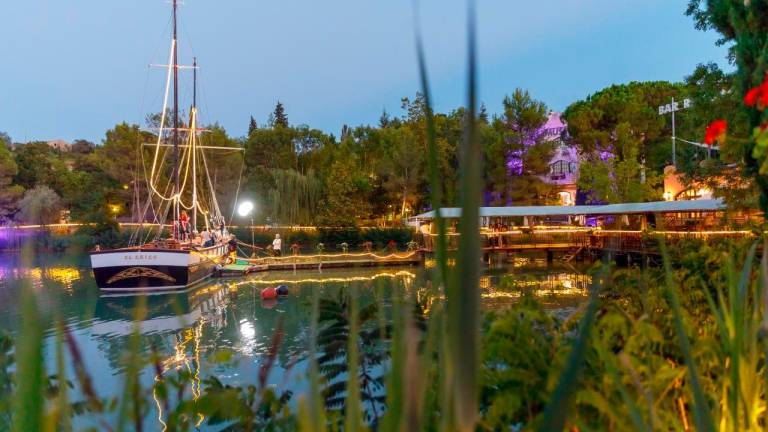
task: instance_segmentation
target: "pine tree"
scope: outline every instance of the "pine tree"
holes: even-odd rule
[[[519,89],[503,99],[504,111],[502,116],[496,119],[487,131],[495,133],[495,137],[490,137],[485,144],[486,159],[488,163],[487,176],[493,191],[498,195],[497,204],[532,205],[544,205],[553,200],[553,187],[541,178],[549,172],[549,163],[554,153],[554,142],[540,132],[546,122],[548,109],[544,103],[531,97],[527,90]]]
[[[479,112],[478,117],[478,118],[482,123],[487,124],[488,124],[489,120],[489,116],[486,107],[484,103],[481,103]]]
[[[289,127],[289,123],[283,104],[279,101],[278,101],[275,108],[273,115],[273,122],[272,126],[276,128],[282,127],[285,128]]]
[[[384,128],[388,127],[391,121],[388,113],[385,108],[380,116],[379,123],[379,127],[383,129]]]
[[[248,130],[248,136],[252,135],[255,130],[258,129],[258,126],[256,121],[252,115],[250,118],[250,120]]]

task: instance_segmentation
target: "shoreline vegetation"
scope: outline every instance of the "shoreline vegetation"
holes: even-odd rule
[[[277,233],[284,239],[286,253],[293,251],[294,247],[300,253],[308,253],[317,252],[319,247],[328,252],[341,252],[346,248],[350,250],[364,250],[369,247],[373,250],[395,249],[404,250],[421,235],[408,227],[383,228],[372,227],[323,228],[319,227],[282,228],[260,227],[253,230],[245,227],[230,227],[229,231],[245,244],[250,245],[252,240],[258,252],[264,254]],[[18,230],[0,237],[0,252],[21,252],[27,245],[37,252],[66,252],[83,253],[91,250],[97,245],[108,248],[124,246],[136,230],[136,227],[119,227],[116,223],[103,227],[92,225],[51,229],[47,228]],[[145,237],[153,235],[157,230],[150,226],[141,231]],[[245,255],[250,255],[254,250],[243,244]]]
[[[766,364],[768,320],[768,239],[691,240],[667,247],[660,238],[663,267],[617,268],[609,261],[594,264],[588,302],[564,321],[546,312],[536,300],[522,291],[521,300],[506,311],[481,312],[479,208],[483,191],[491,184],[501,200],[523,194],[544,201],[548,194],[536,192],[535,172],[493,182],[494,163],[507,165],[487,156],[484,140],[496,125],[504,132],[496,143],[522,143],[521,132],[502,118],[486,119],[477,97],[474,2],[468,2],[467,106],[449,116],[433,113],[428,75],[419,27],[415,30],[421,89],[418,101],[404,104],[409,114],[395,129],[402,163],[386,172],[408,167],[394,184],[403,217],[423,199],[433,208],[456,203],[462,208],[457,254],[448,260],[445,221],[438,215],[434,268],[421,287],[400,290],[387,318],[379,301],[365,302],[348,289],[332,299],[315,292],[307,308],[312,325],[303,359],[308,362],[308,390],[297,395],[266,384],[284,336],[279,325],[264,353],[258,375],[238,386],[225,385],[214,376],[205,377],[195,391],[186,370],[163,371],[157,355],[140,356],[141,336],[137,325],[123,356],[123,387],[115,398],[103,398],[94,392],[87,361],[64,322],[59,320],[52,349],[53,371],[43,361],[43,333],[32,282],[24,281],[21,332],[0,342],[0,421],[11,430],[72,430],[74,417],[85,416],[100,430],[192,430],[202,425],[215,430],[389,431],[410,430],[472,431],[529,430],[640,430],[757,431],[768,427],[768,382]],[[705,65],[692,74],[690,92],[702,92],[697,122],[718,126],[707,131],[707,140],[721,144],[721,159],[680,158],[694,173],[731,178],[736,186],[718,189],[731,203],[768,209],[768,82],[766,75],[768,14],[762,1],[690,1],[688,12],[699,29],[715,29],[730,45],[737,71],[730,76]],[[585,149],[596,156],[584,188],[600,200],[643,200],[656,194],[653,172],[668,155],[663,123],[649,105],[684,90],[668,83],[634,83],[609,88],[566,110],[571,137]],[[265,152],[280,161],[265,179],[267,196],[296,199],[281,211],[299,220],[319,208],[318,217],[360,221],[375,213],[378,191],[356,176],[371,178],[359,165],[369,157],[356,130],[346,129],[341,141],[301,155],[324,160],[330,168],[319,183],[311,170],[288,171],[306,160],[293,153]],[[265,145],[290,132],[284,112],[277,110],[269,130],[254,129],[248,138]],[[546,112],[520,90],[509,99],[511,106]],[[422,150],[421,178],[412,177],[413,148]],[[153,384],[144,386],[139,377],[144,366],[154,367]],[[145,419],[148,405],[162,407],[158,419]],[[615,156],[599,162],[599,152],[608,145]],[[134,319],[139,322],[146,313],[140,296]],[[619,101],[628,108],[607,113]],[[31,259],[32,247],[26,247],[21,259]],[[318,184],[334,186],[318,195]],[[714,124],[712,115],[729,117]]]

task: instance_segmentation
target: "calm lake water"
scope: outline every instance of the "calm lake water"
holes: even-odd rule
[[[306,350],[308,346],[312,295],[319,291],[321,297],[337,297],[344,290],[357,294],[361,306],[376,301],[383,305],[384,313],[400,293],[425,287],[428,282],[429,270],[422,267],[404,267],[262,273],[239,279],[215,279],[200,287],[182,294],[146,296],[147,314],[140,322],[134,320],[138,297],[102,297],[93,280],[87,255],[38,255],[22,266],[22,259],[15,255],[0,255],[0,329],[15,336],[19,330],[21,321],[19,299],[24,283],[34,287],[45,328],[45,354],[49,372],[54,370],[55,321],[61,317],[75,337],[100,397],[114,396],[122,390],[123,367],[121,357],[132,331],[138,324],[142,336],[141,351],[148,356],[153,346],[162,355],[164,368],[169,371],[186,368],[196,377],[216,376],[225,383],[239,384],[255,382],[276,330],[281,326],[284,335],[275,366],[267,381],[281,389],[290,389],[296,395],[306,392]],[[481,281],[484,309],[503,309],[516,301],[522,289],[530,290],[551,310],[566,314],[585,302],[589,278],[575,267],[561,264],[547,264],[544,260],[518,257],[514,261],[487,269]],[[290,288],[290,296],[274,301],[261,301],[259,294],[263,287],[285,284]],[[147,387],[154,381],[154,371],[148,366],[142,374],[142,381]],[[147,428],[157,428],[157,411],[147,414]],[[230,361],[221,363],[222,353],[232,354]]]

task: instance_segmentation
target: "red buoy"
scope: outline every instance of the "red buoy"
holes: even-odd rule
[[[277,298],[278,294],[276,288],[274,287],[269,287],[264,289],[263,289],[260,294],[262,300],[273,299]]]

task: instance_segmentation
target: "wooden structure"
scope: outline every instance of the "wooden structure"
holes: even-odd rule
[[[219,272],[219,276],[240,276],[250,273],[274,270],[286,270],[332,268],[372,267],[391,266],[403,266],[420,264],[422,260],[421,251],[409,251],[407,252],[396,252],[383,254],[370,252],[302,255],[293,255],[245,259],[239,258],[237,263],[222,267]]]
[[[657,253],[659,239],[663,238],[670,243],[686,238],[731,238],[755,235],[750,231],[718,228],[735,219],[725,217],[726,207],[720,199],[689,201],[668,201],[606,205],[570,206],[480,207],[481,224],[480,229],[485,252],[518,252],[535,250],[546,251],[549,258],[555,252],[562,252],[570,259],[582,252],[641,253]],[[436,213],[432,211],[413,218],[420,223],[424,241],[424,250],[431,253],[434,249],[436,235],[432,223]],[[462,213],[460,208],[445,208],[440,211],[449,229],[447,236],[448,249],[456,249],[459,235],[455,230],[456,222]],[[739,215],[738,223],[755,215]]]

